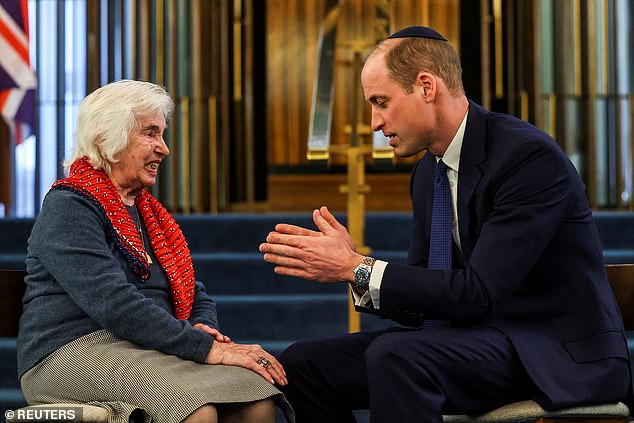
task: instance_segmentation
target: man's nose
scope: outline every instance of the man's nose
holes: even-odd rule
[[[376,132],[377,131],[381,130],[382,126],[384,125],[384,121],[380,113],[376,111],[373,108],[372,113],[371,120],[371,124],[372,130]]]

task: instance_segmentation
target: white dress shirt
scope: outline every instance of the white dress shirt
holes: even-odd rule
[[[448,168],[447,175],[450,186],[453,219],[452,220],[452,230],[453,238],[461,252],[461,246],[458,227],[457,202],[458,194],[458,180],[460,156],[468,113],[468,109],[462,121],[443,157],[436,157],[437,162],[441,158]],[[380,289],[384,272],[388,263],[377,259],[373,266],[369,284],[368,291],[362,296],[358,295],[353,289],[352,293],[355,300],[355,305],[363,307],[373,306],[376,310],[380,308]]]

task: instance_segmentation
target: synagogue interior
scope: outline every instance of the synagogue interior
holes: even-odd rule
[[[150,81],[164,87],[176,104],[163,136],[171,152],[161,166],[156,184],[147,189],[175,217],[189,244],[196,276],[216,299],[221,327],[237,342],[258,343],[277,355],[296,340],[386,327],[387,323],[376,316],[356,313],[346,286],[321,284],[276,274],[257,249],[277,223],[286,222],[315,229],[311,212],[325,204],[348,229],[359,251],[387,261],[406,262],[412,223],[411,178],[413,167],[426,153],[398,158],[383,133],[371,129],[372,112],[359,79],[365,60],[379,42],[401,28],[419,24],[438,30],[459,53],[466,97],[487,109],[521,118],[550,135],[569,158],[581,178],[599,232],[605,264],[634,264],[634,4],[625,0],[28,0],[28,29],[22,49],[31,72],[31,121],[0,119],[0,269],[22,272],[17,283],[5,282],[0,302],[4,315],[0,336],[0,412],[26,406],[15,369],[18,320],[22,309],[23,277],[29,235],[52,183],[66,176],[64,163],[72,154],[76,121],[81,101],[98,87],[123,79]],[[634,335],[625,324],[629,345],[634,345]],[[358,422],[367,421],[367,414],[358,413]]]

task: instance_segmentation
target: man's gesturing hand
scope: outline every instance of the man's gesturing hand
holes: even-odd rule
[[[345,227],[339,223],[325,206],[313,211],[313,220],[319,231],[315,231],[294,225],[282,224],[275,225],[275,231],[270,232],[265,243],[261,244],[259,250],[264,253],[264,260],[277,266],[273,269],[277,274],[292,276],[323,282],[350,282],[354,280],[353,270],[363,259],[362,255],[357,254],[354,243]]]

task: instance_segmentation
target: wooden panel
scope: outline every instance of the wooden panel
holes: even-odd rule
[[[278,166],[294,166],[307,164],[306,154],[313,83],[316,71],[316,56],[320,24],[325,15],[325,0],[267,0],[267,65],[267,120],[268,164]],[[353,90],[357,89],[360,105],[363,100],[359,77],[360,69],[354,67],[354,49],[361,50],[363,58],[375,46],[376,12],[376,0],[354,0],[340,3],[340,10],[335,61],[335,87],[331,144],[345,144],[349,142],[349,128],[353,119],[352,100]],[[459,38],[459,0],[437,1],[399,0],[397,5],[392,5],[394,30],[408,25],[427,24],[439,30],[457,46]],[[361,116],[367,125],[370,120],[369,107],[365,106]],[[343,157],[334,157],[334,164],[343,164]],[[399,159],[400,162],[409,163],[413,159]]]
[[[346,195],[340,193],[339,187],[346,182],[346,174],[272,174],[268,176],[269,211],[280,212],[309,212],[323,205],[327,206],[333,211],[346,211]],[[409,190],[409,174],[366,174],[366,182],[370,187],[370,192],[366,196],[366,210],[371,211],[411,211],[411,205]]]
[[[326,0],[266,0],[267,61],[266,65],[267,85],[267,151],[269,167],[295,167],[308,165],[306,156],[313,85],[316,72],[317,49],[320,25],[326,14]],[[364,58],[376,44],[376,9],[378,0],[350,0],[340,2],[334,75],[334,96],[331,145],[344,145],[350,143],[350,128],[355,116],[353,96],[356,90],[356,103],[361,105],[357,115],[363,124],[370,125],[370,108],[365,104],[360,83],[360,69],[354,60],[356,50]],[[345,174],[306,174],[282,175],[273,173],[268,176],[269,207],[276,211],[307,211],[324,204],[339,210],[345,210],[345,196],[339,193],[339,185],[345,181]],[[411,25],[429,25],[439,30],[457,47],[459,38],[459,0],[397,0],[390,4],[392,31]],[[372,191],[366,202],[368,210],[410,210],[409,189],[409,172],[399,174],[367,175]],[[331,155],[331,164],[345,165],[345,155]],[[410,166],[420,156],[406,159],[395,159],[396,164]],[[369,133],[363,141],[370,144]]]

